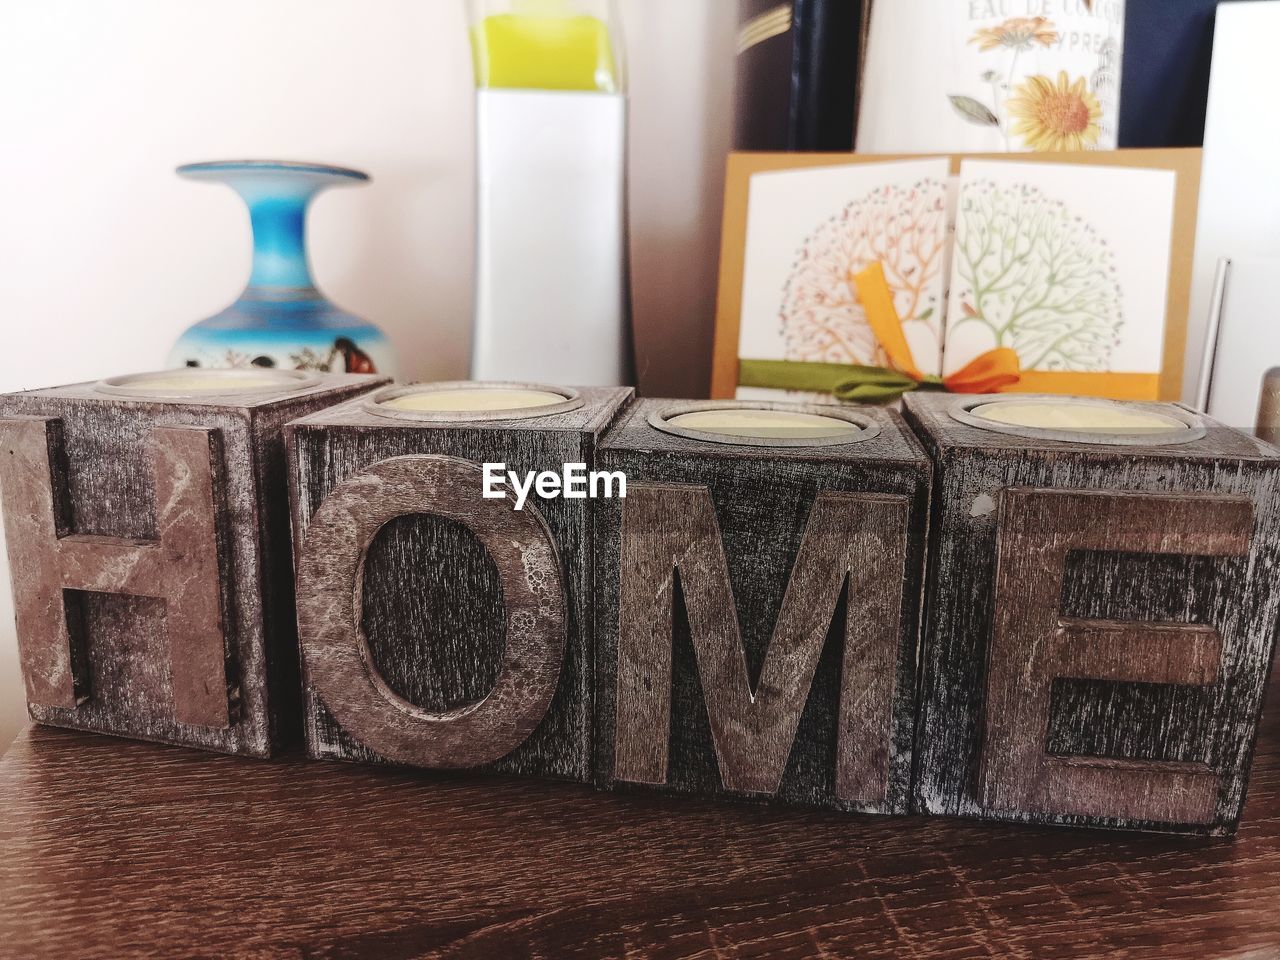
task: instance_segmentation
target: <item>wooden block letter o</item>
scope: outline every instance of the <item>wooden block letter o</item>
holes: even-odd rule
[[[557,685],[566,643],[566,600],[557,552],[544,518],[528,505],[516,512],[510,500],[483,499],[483,469],[470,461],[440,456],[405,456],[382,461],[343,482],[323,501],[307,531],[299,559],[297,590],[300,644],[309,681],[344,730],[387,759],[420,767],[466,768],[498,760],[520,745],[539,724],[549,707]],[[422,709],[395,694],[378,673],[362,628],[364,556],[381,526],[407,514],[429,514],[460,522],[472,531],[490,555],[500,575],[505,611],[505,645],[502,664],[493,688],[483,699],[455,710],[437,712]],[[432,574],[441,578],[453,575],[446,566]]]

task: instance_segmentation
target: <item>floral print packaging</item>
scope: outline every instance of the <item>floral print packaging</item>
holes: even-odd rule
[[[874,5],[858,121],[857,150],[864,153],[946,151],[950,152],[1045,151],[1116,149],[1125,0],[884,0]]]

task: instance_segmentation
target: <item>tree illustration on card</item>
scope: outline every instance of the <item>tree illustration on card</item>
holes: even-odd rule
[[[1123,300],[1114,250],[1096,227],[1064,202],[1025,182],[998,183],[985,177],[964,183],[957,212],[946,369],[952,370],[974,353],[998,347],[1010,347],[1018,352],[1023,369],[1095,372],[1108,371],[1124,327]],[[965,356],[952,357],[953,346]]]
[[[846,203],[839,211],[817,225],[801,244],[783,287],[779,317],[785,342],[785,359],[854,364],[884,364],[888,362],[872,331],[854,288],[852,277],[873,263],[881,262],[905,331],[923,364],[933,366],[941,348],[943,298],[941,281],[945,264],[947,187],[942,179],[924,178],[906,186],[888,183]]]

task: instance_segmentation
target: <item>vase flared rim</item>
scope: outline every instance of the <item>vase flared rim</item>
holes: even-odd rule
[[[185,177],[199,177],[205,174],[218,175],[233,173],[270,173],[307,174],[345,179],[357,182],[366,182],[370,180],[369,175],[361,170],[328,164],[299,161],[243,159],[239,160],[207,161],[184,164],[176,167],[176,173]]]

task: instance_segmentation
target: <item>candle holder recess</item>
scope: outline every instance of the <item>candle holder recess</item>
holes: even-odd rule
[[[597,666],[597,782],[604,787],[635,786],[712,796],[737,796],[853,811],[900,814],[908,809],[914,712],[916,642],[930,490],[930,463],[897,414],[888,411],[774,403],[644,401],[635,403],[600,444],[598,466],[628,476],[627,499],[597,503],[595,527]]]
[[[632,394],[629,388],[567,389],[520,383],[449,383],[394,388],[299,419],[288,427],[306,740],[312,757],[397,763],[426,768],[476,768],[589,782],[591,776],[593,665],[590,500],[530,495],[518,510],[511,490],[486,499],[486,463],[516,472],[561,471],[567,463],[593,464],[598,438]]]
[[[268,756],[297,726],[293,599],[282,427],[287,420],[372,389],[386,378],[252,370],[175,370],[0,396],[0,487],[13,582],[17,633],[29,712],[38,722],[239,754]]]
[[[1055,397],[967,398],[910,394],[905,400],[905,415],[924,442],[936,467],[913,800],[919,812],[1070,825],[1218,834],[1231,834],[1239,820],[1280,610],[1272,580],[1280,554],[1280,454],[1260,441],[1172,404],[1137,404]]]

